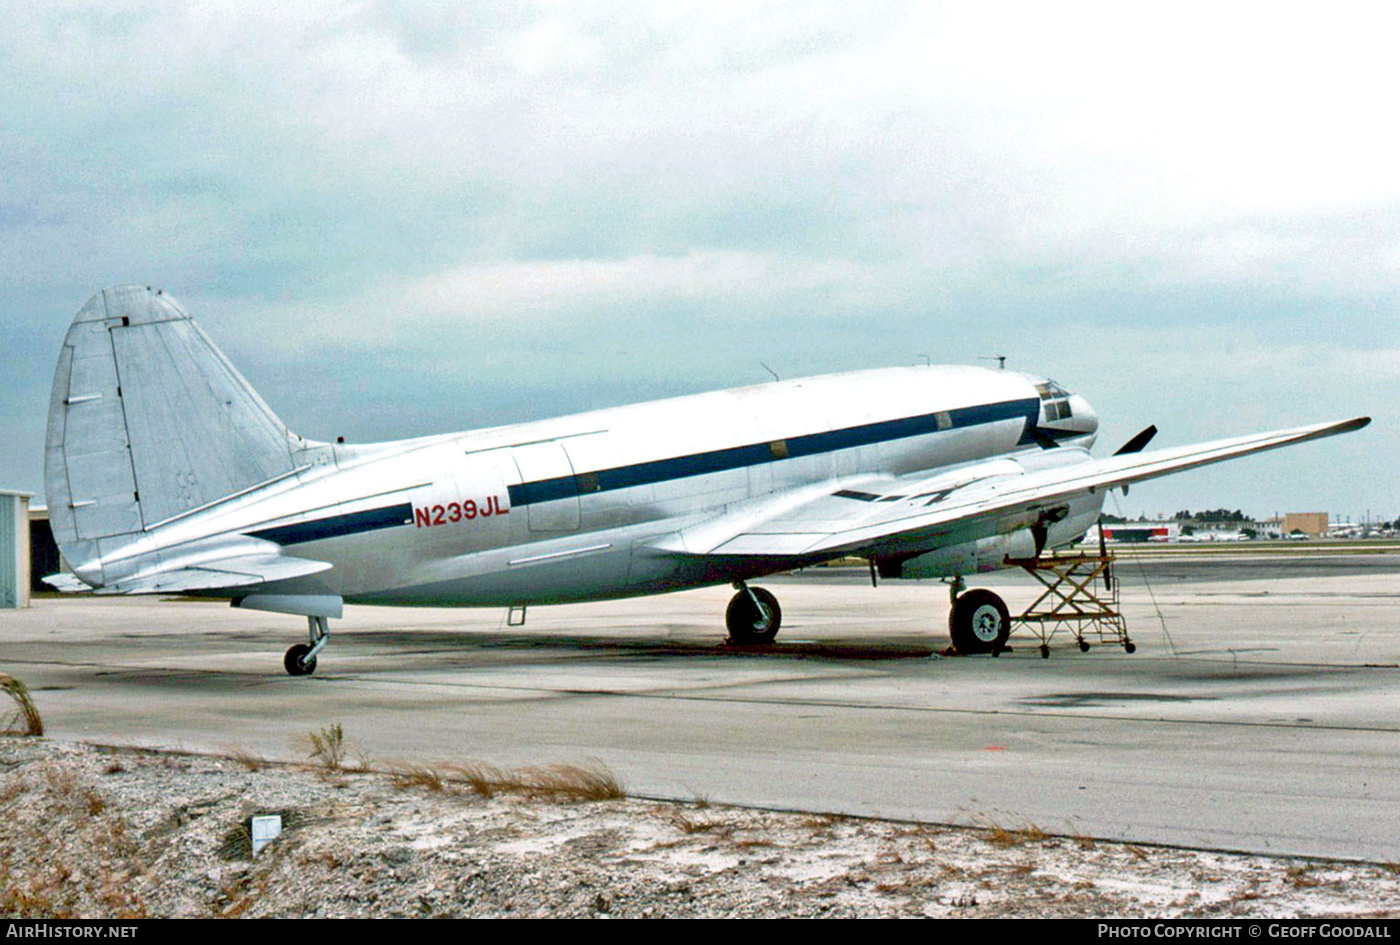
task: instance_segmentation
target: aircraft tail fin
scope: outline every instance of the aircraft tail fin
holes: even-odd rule
[[[231,495],[294,472],[309,444],[290,432],[176,300],[160,291],[143,286],[122,286],[99,291],[76,315],[65,340],[56,369],[50,404],[45,459],[45,486],[54,536],[75,573],[89,583],[104,583],[99,559],[158,525]]]

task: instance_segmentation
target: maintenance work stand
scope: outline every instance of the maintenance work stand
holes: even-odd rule
[[[1039,640],[1041,657],[1048,658],[1050,641],[1057,633],[1072,633],[1082,652],[1088,652],[1092,642],[1119,645],[1130,655],[1136,649],[1127,632],[1126,623],[1119,606],[1118,584],[1113,573],[1114,556],[1101,549],[1099,554],[1055,554],[1030,559],[1008,560],[1007,564],[1021,567],[1044,587],[1043,592],[1026,610],[1011,620],[1011,633],[1023,629]]]

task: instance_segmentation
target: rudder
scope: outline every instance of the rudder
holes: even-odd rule
[[[248,488],[293,472],[308,443],[290,432],[176,300],[161,291],[142,286],[121,286],[100,291],[78,312],[65,340],[55,375],[49,410],[45,463],[45,485],[54,535],[74,571],[91,584],[104,582],[99,558],[164,522]]]

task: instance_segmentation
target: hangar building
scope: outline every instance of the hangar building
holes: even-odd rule
[[[29,519],[28,504],[32,494],[0,489],[0,608],[12,609],[28,607],[31,581]]]

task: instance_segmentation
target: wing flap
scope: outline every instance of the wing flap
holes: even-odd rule
[[[799,555],[826,537],[828,533],[818,532],[801,532],[789,533],[762,532],[741,534],[715,548],[712,554],[766,557],[771,556],[785,557]]]

